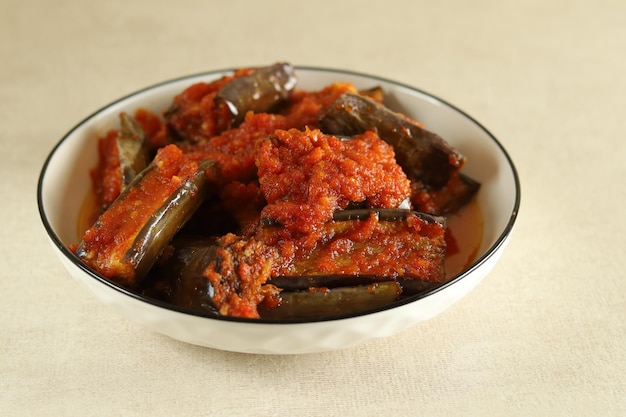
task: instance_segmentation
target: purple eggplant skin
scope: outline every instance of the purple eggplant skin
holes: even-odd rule
[[[318,288],[304,291],[290,292],[281,292],[280,297],[280,303],[277,307],[266,308],[262,302],[258,309],[261,319],[279,320],[321,318],[353,314],[379,308],[390,304],[397,300],[401,292],[400,285],[392,280],[365,285],[331,288]]]
[[[214,165],[212,161],[206,161],[201,163],[197,172],[187,180],[153,213],[148,222],[142,228],[135,238],[135,243],[131,249],[125,256],[132,259],[131,263],[135,265],[137,277],[145,276],[165,247],[192,216],[204,200],[210,187],[210,182],[206,176],[205,171]]]
[[[237,78],[228,83],[217,95],[215,99],[218,104],[225,104],[232,115],[231,126],[233,127],[243,122],[246,113],[250,111],[256,113],[267,112],[286,100],[298,82],[293,66],[287,63],[278,63],[273,65],[256,69],[251,74]]]
[[[420,181],[429,188],[437,189],[445,186],[453,173],[459,170],[466,160],[458,151],[438,135],[423,128],[415,122],[391,110],[371,99],[362,95],[347,92],[342,94],[333,104],[321,112],[319,120],[322,131],[328,134],[353,136],[372,130],[377,132],[380,137],[394,147],[397,161],[411,180]]]
[[[206,171],[215,168],[214,161],[205,161],[200,164],[197,171],[180,185],[150,216],[145,223],[139,225],[132,243],[122,255],[107,260],[107,262],[133,266],[133,274],[129,277],[116,277],[112,278],[129,287],[135,286],[143,280],[168,244],[192,216],[204,200],[211,187],[211,182],[207,179]],[[144,170],[139,173],[120,195],[113,204],[124,204],[133,187],[142,187],[142,182],[155,168],[154,163],[150,163]],[[81,259],[86,259],[90,256],[81,241],[75,253]]]
[[[430,196],[434,207],[432,214],[443,216],[454,213],[470,202],[479,190],[481,185],[479,182],[464,174],[459,172],[458,174],[452,177],[446,186],[440,189],[427,191]]]
[[[275,286],[286,292],[304,291],[310,288],[330,288],[347,287],[361,285],[369,285],[378,282],[391,280],[389,278],[370,275],[360,275],[356,276],[352,275],[292,275],[286,276],[280,275],[269,279],[267,283]]]
[[[433,289],[443,284],[443,282],[434,281],[430,281],[414,278],[394,278],[381,276],[365,275],[310,275],[306,276],[279,276],[270,278],[267,283],[282,289],[285,293],[292,292],[304,291],[310,288],[328,288],[330,289],[343,287],[364,286],[393,280],[399,284],[402,291],[400,296],[404,297],[416,295]]]
[[[354,206],[359,208],[342,209],[336,210],[333,214],[333,221],[340,221],[363,220],[367,219],[373,214],[383,221],[402,221],[406,220],[408,214],[411,213],[424,220],[430,222],[439,223],[442,227],[446,227],[446,220],[444,217],[412,210],[396,208],[392,209],[382,208],[362,208],[356,203]],[[268,218],[260,218],[260,225],[263,227],[283,227],[280,223]]]
[[[218,314],[212,300],[213,290],[209,280],[203,276],[203,272],[208,264],[216,258],[217,246],[214,239],[210,238],[189,236],[177,236],[173,240],[165,254],[154,266],[147,281],[143,285],[143,295],[182,307],[194,310]]]
[[[279,306],[270,308],[259,304],[259,312],[262,318],[283,320],[296,318],[325,317],[340,314],[348,314],[384,306],[397,300],[403,291],[400,282],[384,280],[379,277],[358,277],[318,276],[316,277],[287,277],[283,280],[268,283],[274,285],[280,281],[286,284],[281,293]],[[218,247],[214,239],[189,236],[177,236],[170,245],[171,249],[153,268],[150,279],[144,283],[143,295],[189,309],[219,314],[212,300],[213,290],[209,280],[203,276],[203,272],[210,263],[216,259]],[[288,285],[294,283],[300,283],[299,287]],[[312,278],[307,282],[313,285],[305,285],[307,278]]]
[[[129,185],[136,176],[148,166],[149,162],[149,146],[147,136],[140,124],[128,114],[124,112],[120,114],[120,129],[116,142],[119,158],[122,184],[121,187],[122,191]]]
[[[373,214],[377,216],[380,221],[404,221],[410,213],[428,222],[432,222],[437,223],[444,227],[446,226],[446,219],[443,217],[421,212],[413,211],[408,209],[376,208],[360,208],[362,209],[336,210],[333,214],[333,221],[339,221],[362,220],[369,218]]]

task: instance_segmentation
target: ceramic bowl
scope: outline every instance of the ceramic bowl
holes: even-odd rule
[[[491,271],[505,248],[517,217],[520,200],[520,184],[513,162],[503,147],[491,133],[474,119],[454,106],[421,90],[379,77],[333,69],[296,67],[300,89],[316,90],[336,81],[352,82],[359,88],[382,86],[386,92],[386,105],[423,123],[428,129],[437,133],[468,157],[463,172],[483,183],[476,200],[482,216],[482,238],[472,262],[454,273],[449,282],[434,290],[375,310],[343,317],[331,317],[326,319],[279,322],[222,317],[190,311],[143,297],[119,286],[87,268],[68,250],[67,245],[78,242],[77,220],[86,195],[91,185],[89,171],[96,164],[97,156],[96,138],[117,125],[120,111],[132,112],[140,106],[160,114],[168,107],[173,97],[193,83],[213,80],[232,71],[228,70],[215,71],[179,78],[146,88],[124,97],[98,110],[71,129],[51,151],[41,171],[37,191],[40,216],[55,252],[71,276],[113,310],[154,331],[188,343],[229,351],[266,354],[298,354],[348,348],[373,338],[388,337],[439,314],[461,299]]]

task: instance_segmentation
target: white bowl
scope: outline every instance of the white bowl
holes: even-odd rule
[[[384,88],[388,106],[424,123],[429,130],[436,132],[468,157],[463,172],[483,183],[476,199],[484,220],[482,240],[474,262],[444,285],[423,295],[403,300],[381,309],[349,316],[319,320],[303,320],[277,323],[269,321],[221,317],[189,311],[165,303],[144,298],[121,287],[85,267],[66,247],[78,240],[77,221],[81,207],[91,185],[89,172],[97,160],[96,137],[117,126],[119,112],[132,112],[141,106],[160,114],[168,107],[174,95],[196,82],[213,80],[232,71],[222,70],[184,77],[149,87],[115,101],[86,118],[65,135],[51,152],[42,169],[38,185],[38,202],[41,219],[57,254],[72,277],[90,289],[99,299],[130,319],[154,331],[188,343],[229,351],[270,354],[297,354],[346,348],[370,339],[390,336],[442,312],[466,295],[491,271],[506,246],[516,219],[520,202],[520,184],[514,165],[501,144],[478,122],[452,105],[415,88],[382,78],[342,70],[296,67],[300,89],[316,90],[336,81],[353,82],[359,89],[379,85]]]

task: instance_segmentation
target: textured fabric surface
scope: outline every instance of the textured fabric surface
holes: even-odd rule
[[[626,100],[626,2],[619,0],[579,1],[355,1],[150,1],[4,0],[0,2],[0,184],[3,198],[0,269],[0,416],[279,416],[479,416],[626,416],[626,282],[622,269],[626,250],[624,114]],[[442,315],[394,336],[337,352],[292,356],[261,356],[229,353],[188,345],[141,329],[99,303],[68,276],[50,248],[36,207],[36,181],[45,157],[66,131],[92,112],[120,96],[167,79],[213,69],[269,64],[281,60],[303,65],[343,68],[375,74],[421,88],[460,107],[481,122],[501,141],[517,165],[522,184],[522,206],[512,240],[496,268],[479,287]]]

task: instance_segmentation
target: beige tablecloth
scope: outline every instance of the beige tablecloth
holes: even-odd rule
[[[151,1],[1,0],[0,5],[0,113],[2,205],[0,308],[0,416],[381,416],[626,416],[626,281],[623,273],[626,226],[625,214],[626,3],[620,0],[576,1],[326,1]],[[522,183],[522,205],[512,240],[492,274],[474,291],[442,315],[394,336],[341,351],[298,356],[261,356],[230,353],[188,345],[137,327],[101,304],[68,276],[50,248],[39,218],[35,196],[37,177],[45,157],[66,131],[87,115],[118,97],[163,80],[213,69],[266,64],[284,60],[299,65],[326,66],[375,74],[422,88],[459,106],[487,127],[504,145],[517,165]]]

